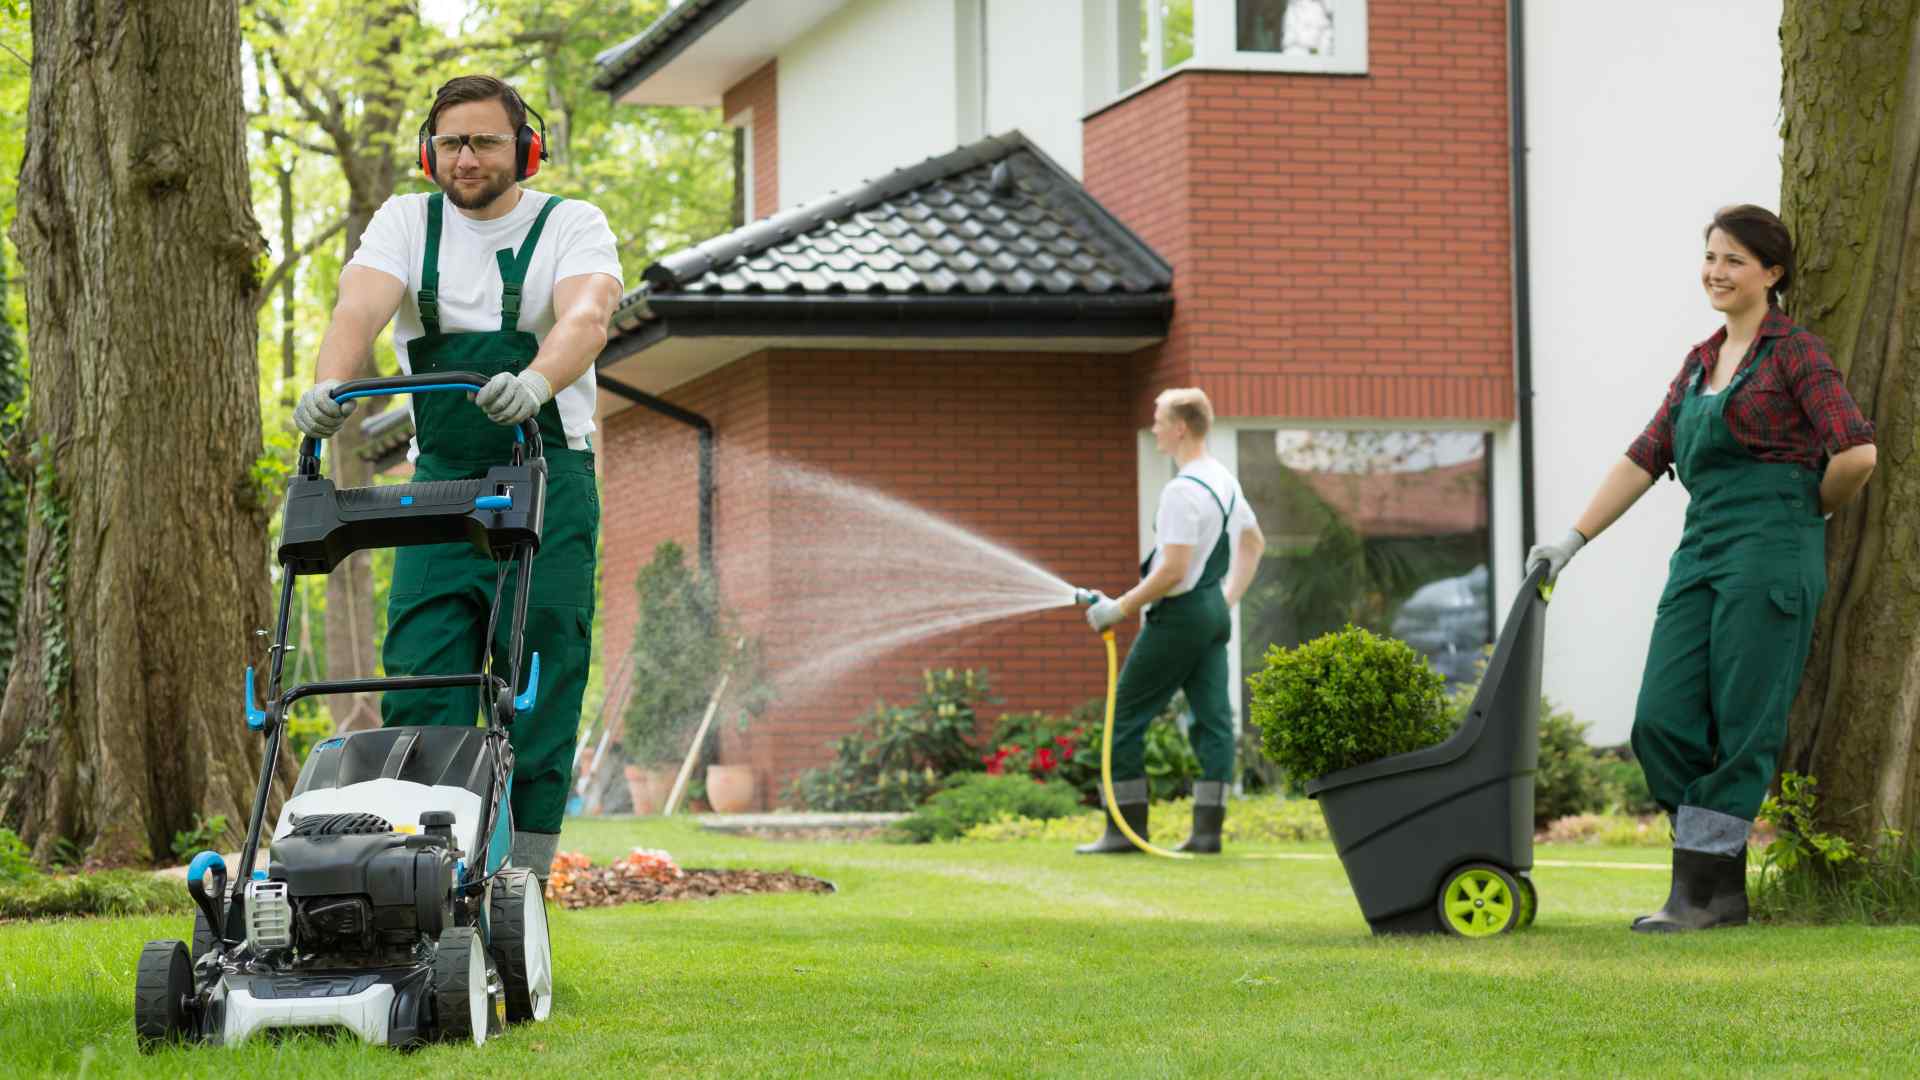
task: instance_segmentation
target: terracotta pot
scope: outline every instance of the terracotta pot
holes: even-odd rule
[[[645,770],[645,779],[650,795],[650,808],[646,813],[653,814],[663,812],[677,773],[677,767],[653,767]]]
[[[659,809],[658,800],[654,796],[650,779],[646,771],[635,765],[625,765],[623,771],[633,806],[633,812],[637,815],[652,815]]]
[[[707,768],[706,778],[708,797],[717,813],[742,813],[752,808],[755,800],[755,776],[752,766],[736,765],[712,765]]]

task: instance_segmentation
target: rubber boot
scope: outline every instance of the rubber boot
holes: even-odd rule
[[[543,886],[549,877],[553,860],[557,851],[559,833],[538,833],[515,830],[512,835],[512,847],[509,861],[511,865],[530,869]]]
[[[1220,781],[1200,781],[1195,784],[1191,835],[1175,850],[1197,854],[1219,854],[1222,849],[1221,834],[1225,811],[1227,784]]]
[[[1126,824],[1143,840],[1148,839],[1148,781],[1144,777],[1133,780],[1118,781],[1113,784],[1114,799]],[[1105,832],[1099,840],[1075,848],[1076,854],[1134,854],[1142,852],[1119,828],[1113,817],[1112,811],[1108,809]]]
[[[1749,913],[1746,886],[1746,853],[1744,848],[1737,855],[1719,855],[1676,847],[1673,851],[1673,880],[1667,904],[1657,913],[1636,919],[1631,928],[1636,932],[1651,933],[1680,932],[1746,925]]]

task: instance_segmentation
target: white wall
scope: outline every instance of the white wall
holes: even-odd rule
[[[855,0],[781,52],[777,68],[779,173],[781,207],[796,207],[955,148],[960,142],[957,131],[956,0]]]
[[[1063,0],[978,0],[986,8],[987,36],[986,134],[996,135],[1018,129],[1073,176],[1082,176],[1082,117],[1086,111],[1081,5]]]
[[[1535,373],[1537,532],[1543,540],[1564,535],[1607,470],[1652,416],[1687,350],[1719,326],[1698,285],[1702,227],[1720,205],[1747,201],[1778,209],[1779,191],[1780,0],[1619,0],[1607,4],[1530,0],[1525,9],[1531,240],[1532,351]],[[1591,725],[1590,739],[1609,744],[1628,737],[1656,604],[1682,523],[1687,496],[1676,483],[1662,479],[1630,514],[1577,557],[1555,592],[1548,620],[1545,691]]]

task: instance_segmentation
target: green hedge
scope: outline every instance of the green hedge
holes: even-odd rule
[[[0,884],[0,919],[26,919],[68,916],[119,916],[192,911],[193,903],[182,880],[157,875],[149,871],[115,870],[62,876],[33,876],[22,881]]]

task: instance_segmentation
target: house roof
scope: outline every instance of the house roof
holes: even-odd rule
[[[595,60],[601,71],[591,84],[594,89],[607,92],[616,97],[668,62],[746,1],[742,0],[684,0],[640,33],[596,55]]]
[[[645,331],[651,321],[725,317],[740,323],[780,323],[786,333],[825,332],[828,321],[871,319],[893,324],[890,334],[912,337],[927,321],[944,315],[965,322],[969,334],[1019,336],[1046,322],[1071,322],[1077,334],[1162,337],[1170,314],[1171,266],[1102,206],[1069,174],[1018,132],[991,137],[665,257],[643,271],[643,285],[624,297],[613,318],[615,338]]]

